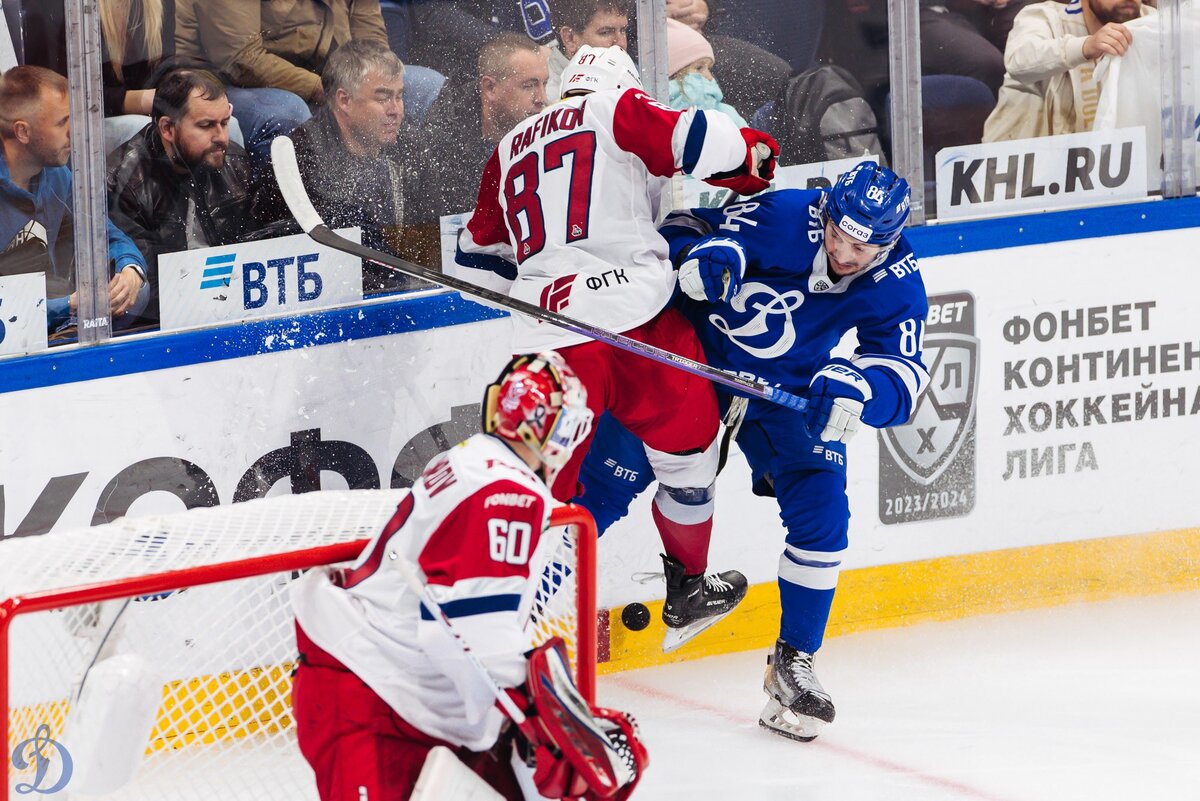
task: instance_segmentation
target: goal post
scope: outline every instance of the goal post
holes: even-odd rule
[[[296,744],[290,705],[290,683],[297,653],[287,588],[305,569],[352,562],[392,515],[405,489],[307,493],[117,522],[93,528],[0,542],[0,658],[0,743],[4,743],[7,779],[0,787],[0,801],[10,801],[17,787],[58,798],[271,800],[316,801],[315,784]],[[552,512],[550,534],[561,539],[559,550],[542,576],[531,622],[535,642],[557,635],[567,639],[579,689],[594,701],[596,649],[596,529],[588,512],[567,505]]]

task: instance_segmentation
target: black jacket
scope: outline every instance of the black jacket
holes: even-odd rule
[[[273,231],[258,231],[254,222],[256,215],[251,203],[250,169],[245,151],[234,142],[229,143],[224,166],[219,172],[201,168],[183,176],[175,171],[152,122],[109,156],[107,181],[109,213],[113,223],[131,237],[146,258],[152,295],[148,315],[158,316],[158,256],[197,247],[219,246],[270,235]],[[188,228],[189,203],[195,206],[196,237],[189,243]]]

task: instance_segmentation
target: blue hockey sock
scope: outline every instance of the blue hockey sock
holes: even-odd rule
[[[806,653],[814,653],[821,647],[835,589],[817,590],[800,586],[779,578],[778,582],[782,609],[780,637],[791,646]]]

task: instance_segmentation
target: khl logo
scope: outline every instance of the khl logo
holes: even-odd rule
[[[14,749],[11,759],[13,766],[19,771],[34,770],[32,783],[17,783],[14,788],[17,793],[22,794],[38,793],[44,795],[54,794],[64,789],[70,780],[73,772],[73,761],[67,749],[60,743],[50,738],[50,727],[44,723],[38,727],[33,737],[19,742]],[[56,751],[61,765],[57,778],[51,786],[45,787],[49,780]]]
[[[323,278],[313,267],[319,259],[319,253],[311,253],[276,259],[268,259],[265,263],[253,261],[241,265],[242,298],[245,310],[261,308],[274,296],[276,304],[283,306],[289,303],[289,283],[294,289],[294,301],[301,303],[315,300],[321,296],[324,286]],[[199,289],[203,291],[229,288],[233,282],[236,253],[213,255],[206,259]],[[272,287],[268,287],[267,278],[273,270],[275,279]],[[294,268],[295,278],[289,281],[288,274],[289,268]],[[219,295],[217,299],[226,301],[227,295]]]

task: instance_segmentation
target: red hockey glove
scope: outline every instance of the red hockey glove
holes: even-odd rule
[[[731,189],[741,195],[751,195],[766,190],[774,176],[774,172],[779,151],[778,143],[770,135],[751,128],[742,128],[741,133],[747,148],[746,161],[736,170],[716,174],[705,179],[708,184]]]

